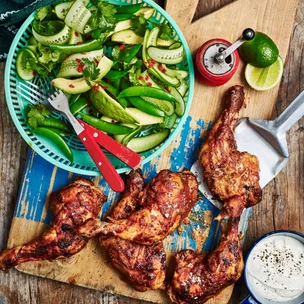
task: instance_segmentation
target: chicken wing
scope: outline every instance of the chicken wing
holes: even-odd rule
[[[168,293],[172,302],[177,304],[198,303],[204,303],[210,298],[216,296],[219,292],[239,279],[243,269],[243,258],[238,236],[238,227],[239,219],[232,219],[227,232],[222,235],[221,240],[215,250],[208,255],[201,254],[191,250],[184,250],[179,252],[176,256],[176,267],[171,285],[169,286]]]
[[[139,202],[141,209],[131,214],[127,219],[113,220],[109,223],[96,220],[91,220],[85,225],[79,228],[80,233],[84,236],[90,237],[98,235],[114,235],[124,239],[145,245],[150,245],[164,239],[169,234],[173,232],[181,223],[189,213],[191,209],[197,201],[197,193],[198,185],[196,177],[190,171],[178,172],[172,172],[168,170],[162,170],[149,184],[140,195]]]
[[[67,186],[52,194],[50,198],[50,208],[54,217],[50,227],[45,231],[41,237],[32,242],[3,251],[0,255],[0,270],[6,270],[28,261],[49,260],[72,256],[84,248],[89,239],[81,236],[76,228],[90,219],[96,219],[101,207],[106,200],[106,197],[100,189],[94,186],[92,182],[82,178],[78,178]]]
[[[234,128],[238,118],[238,114],[244,103],[244,94],[243,87],[239,86],[233,86],[227,92],[225,108],[217,122],[213,125],[200,151],[199,160],[202,167],[205,180],[212,194],[219,198],[224,204],[219,219],[232,216],[236,218],[240,216],[244,208],[252,206],[260,202],[262,195],[262,191],[259,182],[259,163],[257,157],[246,152],[238,152],[237,145],[234,136]]]
[[[115,237],[103,237],[105,236],[99,238],[100,244],[104,251],[108,253],[111,262],[114,267],[123,274],[136,290],[141,291],[161,289],[165,288],[166,254],[163,247],[162,242],[149,246],[142,245]],[[124,219],[130,216],[138,207],[138,197],[144,186],[144,180],[139,169],[131,172],[128,178],[124,195],[112,212],[111,218],[116,220],[120,219]]]

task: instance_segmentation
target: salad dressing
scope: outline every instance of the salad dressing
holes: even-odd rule
[[[256,295],[273,302],[285,302],[296,298],[304,292],[304,244],[292,237],[280,235],[275,235],[264,239],[255,246],[248,259],[247,274],[249,286],[251,286],[252,290]]]

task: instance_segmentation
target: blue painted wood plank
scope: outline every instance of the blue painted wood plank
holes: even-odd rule
[[[76,175],[56,167],[46,161],[34,152],[30,150],[28,155],[18,199],[15,211],[14,216],[18,218],[24,218],[31,221],[42,222],[46,224],[50,223],[52,216],[48,207],[48,202],[47,198],[50,193],[59,189],[73,180]],[[202,196],[194,207],[188,222],[190,223],[181,225],[181,232],[175,231],[174,233],[166,243],[166,248],[174,252],[187,248],[197,250],[199,249],[196,239],[193,235],[193,230],[199,230],[204,231],[207,229],[206,241],[203,246],[203,251],[208,251],[212,249],[219,239],[220,231],[218,223],[214,220],[207,228],[202,218],[195,217],[191,215],[204,215],[205,210],[211,212],[213,218],[220,212],[212,203]],[[202,132],[211,126],[210,122],[207,123],[202,120],[194,121],[190,115],[186,121],[181,131],[180,138],[175,140],[175,145],[169,158],[168,170],[179,171],[183,169],[190,169],[192,165],[196,160],[198,156],[199,149],[202,143]],[[163,154],[143,166],[143,174],[147,183],[160,171],[159,163],[164,156]],[[100,183],[109,199],[102,208],[101,217],[105,215],[115,201],[118,195],[109,189],[103,178]],[[92,180],[93,177],[83,176]]]

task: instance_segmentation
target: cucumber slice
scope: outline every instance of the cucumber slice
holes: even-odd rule
[[[157,40],[157,44],[155,45],[162,47],[169,47],[177,41],[173,39],[165,40],[158,38]]]
[[[84,28],[88,21],[91,16],[91,12],[84,5],[82,1],[83,0],[76,0],[70,8],[65,18],[65,23],[72,28],[80,32],[80,33],[84,33]]]
[[[71,30],[70,38],[68,44],[78,44],[84,41],[83,40],[81,33],[78,32],[74,29]]]
[[[149,57],[160,63],[171,64],[177,64],[181,62],[182,62],[184,55],[184,50],[182,45],[179,45],[181,46],[175,49],[166,49],[150,46],[152,47],[149,47],[147,52]]]
[[[169,46],[169,49],[175,49],[179,48],[182,44],[180,42],[176,41],[176,42]]]
[[[150,46],[156,46],[157,44],[158,37],[160,29],[157,27],[156,27],[152,29],[148,35],[146,43],[146,47],[148,48]]]
[[[61,3],[55,6],[55,13],[59,19],[60,19],[64,20],[70,8],[74,2],[75,1],[69,1],[71,2],[67,2]],[[88,0],[82,0],[83,4],[86,6],[88,5],[90,1]]]
[[[58,33],[51,36],[47,36],[39,34],[34,28],[33,26],[32,31],[32,32],[35,39],[39,42],[44,45],[50,45],[55,44],[53,45],[59,44],[63,44],[68,42],[70,35],[70,30],[69,26],[68,26],[61,21],[57,21],[57,22],[62,24],[62,28]]]
[[[171,116],[174,112],[174,105],[172,102],[161,99],[154,98],[150,97],[142,97],[144,100],[160,109],[162,111],[168,116]]]
[[[141,137],[131,139],[127,145],[127,147],[137,153],[146,151],[151,149],[159,145],[169,136],[170,132],[169,130],[165,130],[165,131]]]
[[[150,115],[136,108],[126,108],[125,111],[131,116],[135,118],[135,119],[138,123],[138,125],[150,125],[155,124],[162,123],[164,119],[163,117],[158,117]]]
[[[175,109],[175,114],[180,117],[184,114],[185,110],[185,103],[182,96],[181,95],[177,89],[173,87],[169,87],[170,93],[176,98]]]
[[[31,59],[35,59],[36,61],[36,57],[34,53],[28,48],[22,48],[18,53],[16,61],[16,69],[17,73],[21,79],[28,81],[34,78],[35,77],[35,73],[34,70],[32,70],[29,64],[29,60]]]
[[[65,78],[76,77],[82,76],[83,73],[78,71],[78,67],[79,65],[78,61],[84,58],[87,58],[92,61],[92,60],[96,59],[100,61],[103,55],[103,49],[102,49],[94,51],[88,52],[84,54],[79,53],[68,56],[62,63],[58,74],[57,77],[61,77]]]
[[[122,30],[124,31],[117,32],[112,35],[111,40],[115,42],[119,42],[125,44],[140,44],[142,43],[144,39],[140,36],[136,34],[131,30]]]
[[[152,79],[150,75],[149,75],[147,70],[146,70],[142,73],[141,73],[140,77],[138,77],[139,82],[143,85],[146,86],[148,85],[148,82],[152,87],[161,89],[161,87]]]
[[[181,95],[182,96],[184,97],[187,92],[189,87],[185,81],[183,80],[182,79],[180,86],[178,87],[177,88],[178,91]]]
[[[69,2],[61,3],[55,6],[55,13],[59,19],[64,20],[69,10],[73,3],[73,1],[71,1]]]
[[[126,146],[129,142],[132,139],[141,132],[143,127],[139,126],[140,127],[135,128],[131,133],[126,135],[123,139],[121,143]]]
[[[180,79],[186,78],[188,75],[188,71],[184,70],[172,69],[168,68],[165,64],[159,64],[158,68],[163,71],[164,71],[165,74],[172,77],[176,77]]]
[[[145,34],[142,51],[142,55],[144,63],[148,69],[151,74],[157,78],[166,85],[174,86],[175,87],[179,86],[179,82],[178,78],[167,75],[158,69],[158,65],[157,63],[151,66],[149,62],[149,57],[147,53],[147,50],[149,46],[155,46],[157,42],[158,36],[160,30],[157,26],[150,31],[148,29]]]
[[[165,128],[172,129],[174,126],[175,122],[177,118],[177,116],[178,115],[174,114],[173,115],[165,117],[164,123],[163,124]]]
[[[155,9],[150,7],[144,7],[146,8],[142,8],[133,14],[136,16],[140,16],[141,15],[146,19],[148,19],[152,17],[155,11]]]

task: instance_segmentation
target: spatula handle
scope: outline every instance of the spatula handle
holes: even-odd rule
[[[281,133],[285,133],[301,118],[304,114],[304,91],[302,91],[296,98],[281,114],[278,118],[274,120],[274,127]]]

